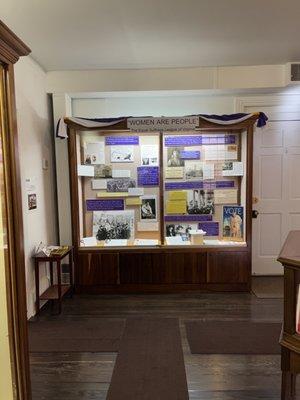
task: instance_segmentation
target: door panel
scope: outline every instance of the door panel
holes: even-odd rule
[[[287,235],[290,230],[300,229],[300,109],[296,105],[294,110],[276,106],[261,109],[269,116],[269,121],[266,127],[262,129],[256,129],[254,135],[254,146],[253,195],[258,201],[252,207],[259,212],[258,219],[253,219],[252,252],[252,270],[254,274],[269,275],[283,274],[282,267],[276,260]],[[247,107],[245,111],[252,112],[259,107]]]

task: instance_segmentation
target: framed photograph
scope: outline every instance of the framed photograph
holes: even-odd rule
[[[244,206],[223,206],[223,239],[227,240],[238,241],[244,241]]]
[[[179,236],[181,237],[183,241],[189,241],[190,239],[190,231],[193,229],[197,229],[197,225],[196,224],[192,224],[174,223],[169,223],[167,224],[166,225],[166,236],[169,237],[174,237]]]
[[[167,150],[167,167],[179,167],[184,166],[184,160],[180,158],[180,156],[181,152],[185,149],[182,147],[168,147]]]
[[[116,179],[111,179],[107,180],[107,192],[128,192],[128,188],[135,188],[136,186],[136,182],[134,179],[128,178],[114,178]]]
[[[108,178],[112,178],[112,166],[110,165],[106,165],[103,164],[99,165],[95,165],[94,168],[94,177],[95,179]]]
[[[212,190],[196,189],[192,190],[189,190],[187,196],[188,201],[187,202],[187,213],[190,214],[214,214],[215,207],[214,206],[214,191]]]
[[[130,145],[122,146],[124,145],[116,146],[118,145],[115,145],[111,146],[111,162],[114,163],[129,163],[134,161],[134,146]]]
[[[93,235],[98,241],[117,239],[134,239],[134,210],[128,210],[124,211],[93,211]]]
[[[28,194],[28,210],[32,210],[37,208],[37,196],[34,192],[34,194]]]
[[[142,198],[141,197],[142,203],[140,207],[140,217],[141,221],[156,221],[157,219],[157,196],[152,195],[148,196],[144,196]]]

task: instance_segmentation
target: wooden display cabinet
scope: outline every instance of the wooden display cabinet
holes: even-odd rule
[[[75,275],[75,289],[77,293],[130,292],[168,292],[190,290],[236,291],[250,291],[251,285],[251,244],[252,222],[252,177],[253,143],[253,129],[258,116],[254,115],[243,122],[223,126],[200,119],[199,127],[190,134],[204,135],[223,134],[235,134],[243,144],[244,178],[238,177],[238,192],[239,200],[244,206],[245,229],[244,234],[244,245],[229,245],[225,243],[217,245],[179,246],[164,245],[165,229],[165,202],[163,139],[165,133],[156,132],[159,141],[160,155],[159,209],[160,221],[159,236],[160,246],[143,247],[131,245],[126,247],[82,247],[80,243],[81,237],[90,235],[90,228],[86,229],[85,220],[85,202],[86,198],[84,178],[77,175],[77,166],[82,163],[82,156],[80,152],[80,136],[86,134],[108,135],[115,134],[132,135],[128,128],[126,119],[112,126],[100,128],[89,128],[71,119],[65,118],[68,130],[72,228],[72,238],[74,249]],[[174,135],[183,134],[175,131]]]
[[[284,319],[282,332],[280,340],[281,348],[282,389],[282,400],[288,400],[295,399],[296,376],[300,371],[300,299],[299,295],[300,283],[300,231],[291,231],[288,236],[281,251],[278,260],[284,266]]]

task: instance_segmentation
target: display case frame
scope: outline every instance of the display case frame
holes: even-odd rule
[[[126,118],[113,126],[88,128],[71,119],[65,117],[68,133],[71,204],[72,238],[74,249],[75,273],[75,288],[77,292],[88,293],[115,292],[159,292],[189,290],[246,291],[251,289],[252,200],[253,138],[254,125],[259,115],[253,115],[249,118],[239,123],[231,123],[226,126],[200,119],[199,125],[196,129],[199,133],[212,132],[239,133],[246,131],[247,148],[246,153],[247,164],[245,169],[246,181],[245,216],[246,227],[245,234],[245,246],[184,246],[110,247],[80,247],[79,194],[78,190],[76,132],[88,131],[119,132],[129,132]],[[164,219],[163,188],[163,166],[160,165],[160,210],[162,222]],[[163,133],[160,133],[160,157],[162,161],[163,142]],[[164,235],[164,223],[160,223],[160,233],[162,239]]]

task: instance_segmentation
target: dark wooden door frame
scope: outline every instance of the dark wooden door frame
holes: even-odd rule
[[[31,51],[5,24],[0,21],[0,62],[4,69],[3,76],[4,85],[3,114],[3,155],[7,210],[7,223],[9,248],[6,256],[9,260],[5,269],[6,277],[9,333],[14,396],[17,400],[31,400],[31,394],[27,326],[27,316],[25,270],[23,235],[23,227],[21,185],[18,148],[18,142],[14,79],[14,65],[18,60],[20,56],[27,56]]]

